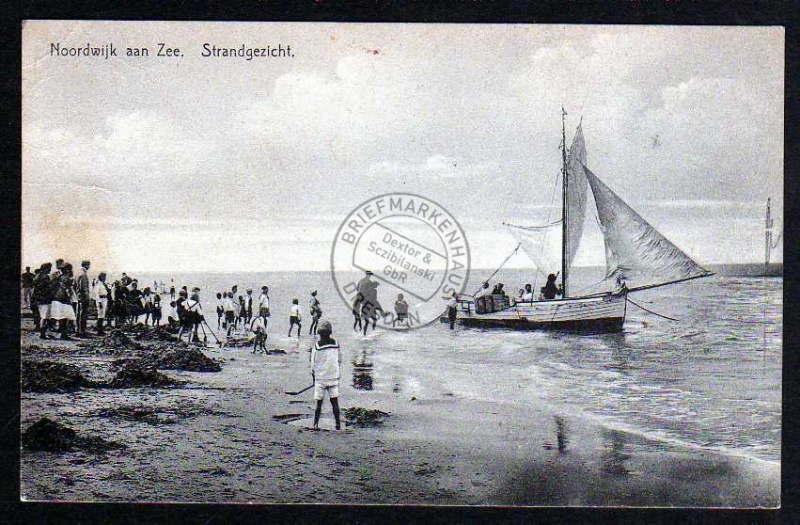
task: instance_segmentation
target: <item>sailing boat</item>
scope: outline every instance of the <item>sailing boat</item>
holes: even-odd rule
[[[557,228],[561,228],[561,299],[532,298],[512,303],[506,295],[459,295],[457,320],[464,326],[487,328],[505,328],[529,330],[544,329],[596,332],[621,331],[626,317],[628,294],[643,290],[703,277],[711,275],[661,234],[618,196],[586,166],[587,160],[582,128],[580,123],[571,146],[567,151],[564,118],[567,114],[562,110],[562,216],[560,220],[544,226],[522,226],[505,223],[519,242],[517,249],[521,246],[534,263],[537,271],[545,274],[547,267],[540,257],[541,241]],[[590,189],[594,198],[599,226],[605,243],[606,272],[598,293],[574,296],[570,294],[570,272],[582,235]]]
[[[771,251],[779,246],[781,235],[779,232],[773,243],[774,218],[772,220],[771,209],[771,198],[768,198],[766,210],[765,231],[765,255],[764,276],[771,276],[776,274],[776,271],[770,272],[770,267]]]

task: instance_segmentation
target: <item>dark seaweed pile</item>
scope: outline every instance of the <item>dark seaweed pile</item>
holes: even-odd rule
[[[185,382],[172,379],[152,368],[140,368],[133,366],[126,366],[117,372],[114,378],[102,386],[109,388],[127,388],[150,387],[160,388],[181,386]]]
[[[389,416],[389,413],[374,409],[368,409],[361,407],[350,407],[343,410],[348,427],[349,426],[362,427],[377,426],[383,424],[385,418]]]
[[[124,445],[94,436],[79,436],[75,430],[46,418],[42,418],[21,433],[21,445],[28,450],[54,452],[65,452],[77,449],[85,450],[91,452],[103,452],[124,447]]]
[[[33,361],[23,360],[21,364],[21,389],[25,392],[56,392],[60,393],[74,391],[81,388],[94,386],[93,382],[85,378],[76,366],[52,361]]]
[[[219,363],[213,359],[209,358],[198,349],[184,345],[179,346],[161,347],[150,352],[141,358],[140,362],[143,368],[155,368],[167,370],[178,370],[202,372],[217,372],[221,371],[221,367]]]

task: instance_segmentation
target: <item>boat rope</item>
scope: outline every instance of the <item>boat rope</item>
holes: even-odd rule
[[[478,294],[483,288],[483,284],[487,284],[502,268],[514,254],[518,251],[521,246],[521,243],[518,243],[514,250],[510,253],[497,269],[482,283],[481,287],[474,292],[473,296]]]
[[[633,301],[630,297],[626,296],[627,301],[629,302],[635,306],[651,314],[673,321],[680,322],[680,320],[678,319],[672,318],[662,314],[657,313],[642,306]]]

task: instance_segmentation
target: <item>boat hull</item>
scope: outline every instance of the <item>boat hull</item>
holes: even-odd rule
[[[467,327],[490,329],[495,328],[521,330],[548,330],[602,333],[621,331],[625,321],[627,301],[625,294],[593,297],[519,303],[499,311],[481,314],[475,312],[473,301],[465,301],[461,303],[456,320],[460,324]]]

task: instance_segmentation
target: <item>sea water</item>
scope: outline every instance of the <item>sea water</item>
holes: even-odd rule
[[[262,285],[269,285],[271,302],[270,339],[287,341],[289,309],[293,298],[297,298],[304,312],[303,345],[310,346],[308,305],[312,288],[317,290],[325,318],[331,320],[344,353],[343,387],[367,391],[444,393],[465,398],[516,404],[521,408],[545,403],[562,413],[591,417],[606,425],[670,443],[707,448],[774,462],[780,462],[781,428],[782,322],[782,278],[736,277],[719,275],[632,294],[630,298],[653,315],[630,303],[622,333],[590,335],[543,331],[482,330],[459,327],[451,332],[446,324],[437,323],[405,332],[379,330],[365,338],[353,331],[353,316],[336,292],[329,272],[302,272],[296,273],[139,275],[140,282],[164,281],[167,285],[199,287],[208,322],[216,328],[214,295],[237,284],[239,296],[252,287],[255,304]],[[504,270],[493,278],[514,291],[529,282],[540,288],[543,282],[523,270]],[[490,272],[473,271],[468,290],[476,289]],[[575,281],[594,282],[594,276],[586,273]],[[378,298],[386,306],[393,304],[393,298]]]

